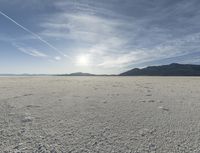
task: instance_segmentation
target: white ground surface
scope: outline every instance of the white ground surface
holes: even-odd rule
[[[12,78],[0,78],[0,152],[5,153],[62,153],[154,153],[195,153],[200,152],[200,78],[186,77],[36,77],[34,78],[26,77]]]

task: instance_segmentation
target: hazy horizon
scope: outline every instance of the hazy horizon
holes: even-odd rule
[[[0,66],[0,74],[20,74],[24,73],[37,74],[58,74],[78,72],[84,72],[96,74],[117,74],[136,67],[143,67],[151,65],[159,65],[175,63],[200,64],[200,21],[200,1],[196,0],[155,0],[151,1],[147,0],[87,0],[83,1],[79,0],[72,1],[68,0],[46,0],[42,1],[38,0],[31,1],[23,0],[14,0],[10,1],[4,0],[0,0]]]

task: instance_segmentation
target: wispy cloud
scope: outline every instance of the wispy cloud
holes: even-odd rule
[[[158,22],[168,18],[171,15],[178,15],[175,13],[181,11],[182,6],[177,9],[176,12],[172,11],[170,15],[169,10],[173,10],[173,5],[168,5],[164,10],[160,10],[165,3],[158,3],[155,8],[145,10],[143,15],[140,19],[138,16],[126,16],[114,10],[108,8],[113,6],[114,4],[110,3],[105,5],[103,3],[95,1],[87,1],[87,3],[82,3],[79,1],[74,2],[70,1],[56,1],[54,4],[61,9],[61,12],[50,16],[45,22],[40,25],[44,29],[41,33],[44,37],[57,38],[65,40],[72,40],[76,45],[71,51],[82,54],[82,53],[89,54],[93,59],[93,65],[99,67],[107,68],[122,67],[126,67],[130,65],[145,62],[168,58],[189,54],[200,47],[198,44],[199,40],[199,33],[192,33],[182,36],[177,33],[176,36],[173,36],[172,27],[159,23]],[[141,7],[140,3],[134,2],[137,8]],[[185,3],[184,8],[187,7],[190,11],[190,5]],[[86,47],[81,45],[81,43],[87,44]],[[127,0],[127,5],[132,2]],[[159,10],[161,14],[156,14]],[[149,3],[148,5],[154,5]],[[70,8],[69,10],[65,8]]]
[[[1,11],[0,10],[0,14],[12,22],[19,27],[33,36],[42,42],[55,51],[63,56],[67,57],[68,56],[63,53],[58,49],[47,41],[45,40],[37,34],[27,28],[16,21]]]
[[[117,35],[116,31],[113,30],[116,28],[121,24],[121,20],[119,21],[105,19],[98,16],[86,14],[70,14],[66,12],[67,13],[61,13],[50,17],[46,22],[41,24],[41,25],[44,29],[45,30],[41,32],[41,35],[55,38],[70,39],[77,41],[81,41],[89,43],[96,43],[102,40],[103,40],[109,36],[109,37]]]
[[[36,57],[40,57],[45,58],[49,56],[36,49],[35,48],[25,47],[20,46],[19,44],[13,43],[12,45],[18,49],[20,51],[28,55]]]
[[[163,59],[174,58],[181,56],[186,56],[199,51],[200,46],[199,41],[200,43],[200,33],[196,33],[182,38],[170,40],[168,40],[165,42],[154,47],[150,48],[131,49],[126,51],[123,53],[112,54],[108,54],[104,56],[104,62],[103,62],[97,66],[101,66],[109,68],[113,68],[117,66],[126,68],[130,65],[132,65],[140,63],[150,62],[159,60]],[[195,62],[190,60],[190,64],[191,63]],[[183,60],[179,60],[180,62]]]
[[[41,58],[51,61],[60,61],[62,58],[59,56],[52,56],[48,55],[41,51],[37,49],[30,47],[23,45],[25,44],[12,43],[13,46],[17,48],[17,50],[21,52],[34,57]]]

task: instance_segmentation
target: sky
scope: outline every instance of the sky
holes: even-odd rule
[[[151,65],[159,65],[173,63],[179,63],[200,64],[200,0],[9,0],[0,0],[0,73],[15,73],[58,74],[77,72],[85,72],[97,74],[117,74],[136,67],[143,67]]]

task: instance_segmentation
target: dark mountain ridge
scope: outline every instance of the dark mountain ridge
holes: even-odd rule
[[[150,66],[145,68],[139,69],[140,68],[135,68],[126,72],[119,74],[121,76],[200,76],[200,65],[184,64],[173,63],[168,65],[154,66]]]

